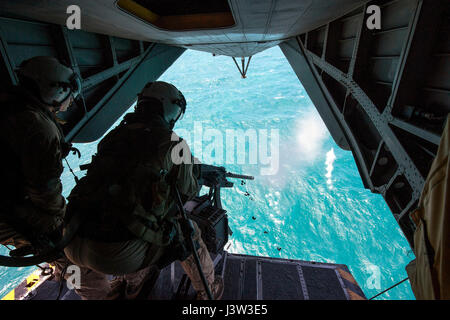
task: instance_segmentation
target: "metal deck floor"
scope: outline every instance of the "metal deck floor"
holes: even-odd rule
[[[366,299],[365,295],[345,265],[310,262],[306,261],[232,254],[224,252],[223,256],[216,257],[216,273],[223,276],[225,287],[222,300],[345,300]],[[148,298],[153,299],[194,299],[195,293],[192,288],[186,285],[184,273],[179,263],[175,263],[162,270]]]
[[[223,276],[225,287],[222,300],[347,300],[366,299],[364,294],[345,265],[311,262],[306,261],[232,254],[225,251],[220,255],[214,257],[216,274]],[[142,300],[195,300],[195,293],[179,262],[174,262],[149,279],[137,299]],[[47,280],[24,299],[31,300],[55,300],[58,294],[60,285],[57,281]],[[78,295],[64,285],[60,295],[60,300],[79,300]]]

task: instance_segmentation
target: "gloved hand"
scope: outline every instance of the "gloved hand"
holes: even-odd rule
[[[192,221],[189,219],[186,220],[181,218],[181,219],[178,220],[184,238],[187,238],[191,236],[192,236],[193,238],[195,230]]]

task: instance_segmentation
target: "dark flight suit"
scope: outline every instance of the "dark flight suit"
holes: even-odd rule
[[[98,145],[98,153],[94,157],[87,174],[74,189],[69,197],[68,214],[73,210],[87,213],[88,221],[81,229],[78,236],[65,249],[66,256],[81,268],[81,288],[76,291],[84,299],[104,299],[110,290],[106,274],[123,275],[127,282],[135,282],[136,286],[149,271],[149,266],[157,264],[162,255],[169,250],[165,241],[179,213],[175,209],[176,203],[171,192],[171,186],[165,182],[151,183],[158,180],[158,172],[164,171],[165,177],[172,177],[176,182],[184,201],[194,197],[199,189],[193,164],[182,164],[175,166],[172,160],[172,151],[179,141],[172,141],[172,132],[166,123],[160,118],[150,120],[144,123],[133,114],[128,114],[122,124],[109,133]],[[211,285],[214,280],[214,269],[212,260],[200,236],[200,231],[196,225],[196,237],[200,246],[198,250],[206,278]],[[187,274],[191,279],[195,290],[199,291],[204,289],[192,256],[181,263]],[[147,233],[132,223],[137,215],[153,227]],[[134,217],[126,213],[133,211]]]
[[[0,136],[2,148],[2,175],[8,176],[12,181],[4,177],[1,183],[2,202],[0,220],[0,244],[20,247],[29,244],[26,234],[22,235],[13,224],[17,225],[19,219],[20,229],[29,230],[37,234],[50,234],[61,226],[65,210],[65,198],[61,195],[62,187],[60,176],[63,170],[62,161],[63,135],[53,114],[41,103],[24,93],[19,96],[15,94],[1,94],[0,101],[3,110],[15,110],[2,116],[0,131]],[[2,215],[8,217],[3,220]],[[11,217],[14,221],[10,222]]]

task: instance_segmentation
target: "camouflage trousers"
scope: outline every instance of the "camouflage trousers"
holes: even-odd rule
[[[8,246],[12,246],[16,249],[26,246],[30,245],[30,242],[13,228],[4,222],[0,222],[0,244],[5,246],[9,249],[13,249]],[[57,260],[49,263],[55,266],[54,273],[55,278],[53,278],[57,281],[61,281],[61,277],[63,270],[67,268],[71,263],[67,258],[63,256]]]
[[[5,246],[14,246],[15,248],[19,248],[29,244],[31,243],[27,240],[26,240],[24,236],[15,231],[16,230],[6,223],[0,221],[0,244],[4,245]]]
[[[65,250],[66,255],[69,260],[80,267],[81,276],[79,288],[75,290],[80,297],[84,300],[101,300],[106,299],[112,288],[109,279],[109,275],[121,276],[121,278],[127,282],[127,285],[138,286],[140,282],[145,281],[149,273],[154,270],[154,265],[162,254],[164,249],[154,251],[151,244],[139,239],[124,242],[110,243],[106,243],[98,242],[83,238],[76,237]],[[194,238],[201,245],[197,251],[202,267],[203,272],[210,286],[214,283],[214,266],[210,255],[204,243],[201,238],[201,234],[198,227],[194,222],[194,226],[196,230]],[[191,280],[193,288],[198,292],[204,290],[203,284],[194,259],[193,254],[185,260],[180,262],[186,274]],[[149,254],[154,255],[149,258]]]

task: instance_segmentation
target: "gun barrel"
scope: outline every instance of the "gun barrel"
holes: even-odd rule
[[[241,179],[252,180],[254,180],[254,177],[252,176],[236,174],[227,172],[226,175],[226,177]]]

